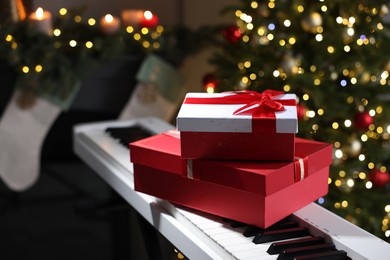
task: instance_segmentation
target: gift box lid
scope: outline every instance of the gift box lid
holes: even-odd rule
[[[284,133],[297,133],[298,129],[296,101],[296,94],[286,94],[280,91],[267,90],[261,93],[253,91],[246,91],[215,93],[211,94],[207,93],[187,93],[179,111],[177,118],[177,128],[180,131],[193,132],[240,132],[244,133],[259,132]]]
[[[239,161],[203,160],[204,159],[190,160],[182,159],[180,155],[180,141],[178,131],[170,131],[134,142],[130,144],[130,159],[133,163],[143,165],[160,170],[184,176],[182,178],[192,178],[210,182],[256,193],[263,194],[267,196],[299,181],[310,175],[315,173],[324,168],[329,166],[332,162],[332,147],[330,144],[298,138],[296,138],[296,156],[297,158],[295,162],[273,162]]]

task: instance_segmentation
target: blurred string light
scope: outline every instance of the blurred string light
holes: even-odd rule
[[[378,72],[365,72],[361,63],[357,61],[354,67],[345,68],[340,75],[336,70],[323,71],[318,64],[313,64],[307,69],[301,66],[298,58],[291,55],[284,60],[280,67],[272,68],[271,73],[272,77],[284,80],[283,90],[287,92],[294,90],[293,83],[284,81],[290,77],[300,74],[309,73],[313,75],[312,85],[316,87],[326,87],[326,82],[330,80],[337,83],[341,89],[352,88],[362,84],[373,83],[377,85],[386,86],[390,85],[390,64],[385,68],[379,68]],[[328,183],[333,185],[342,190],[353,190],[358,182],[363,182],[363,187],[369,190],[375,186],[369,179],[369,171],[376,167],[375,162],[371,162],[366,154],[362,153],[362,145],[370,141],[381,139],[386,140],[390,138],[390,124],[384,126],[371,124],[366,131],[362,131],[356,134],[353,139],[348,142],[334,142],[334,157],[342,165],[345,160],[352,157],[367,165],[367,169],[358,172],[354,175],[341,170],[337,179],[330,177]],[[296,21],[285,17],[281,23],[254,21],[255,18],[241,10],[236,10],[235,14],[239,21],[237,23],[243,36],[241,41],[256,45],[270,45],[275,39],[278,46],[284,50],[288,50],[300,40],[293,33],[288,30]],[[379,15],[379,10],[360,4],[359,11],[367,14],[365,22],[372,23],[370,32],[365,33],[358,30],[359,22],[355,16],[346,14],[338,16],[335,21],[344,33],[342,40],[342,45],[329,44],[323,48],[329,55],[338,55],[342,53],[350,53],[357,48],[364,48],[365,46],[377,44],[374,34],[375,30],[383,30],[384,26],[381,21],[373,23],[375,16]],[[322,2],[318,13],[309,15],[310,22],[309,27],[315,41],[323,46],[328,40],[328,33],[321,23],[321,16],[326,14],[329,10],[327,3],[323,0],[318,0]],[[241,75],[238,88],[248,88],[255,81],[264,76],[264,71],[253,73],[253,66],[244,66],[245,62],[239,62],[237,66]],[[368,111],[369,115],[374,118],[383,113],[383,106],[378,106],[367,110],[369,105],[366,99],[358,100],[354,96],[350,96],[345,99],[347,106],[356,106],[356,110],[360,112]],[[313,121],[311,128],[314,132],[319,130],[320,126],[316,123],[317,117],[325,115],[325,108],[319,107],[311,110],[308,104],[302,120]],[[277,1],[271,0],[262,3],[255,1],[250,2],[250,8],[259,14],[270,12],[278,5]],[[330,128],[336,131],[353,127],[355,122],[355,118],[340,118],[340,121],[330,122]],[[386,205],[385,209],[386,215],[382,229],[386,236],[390,237],[389,223],[390,205]],[[350,207],[351,203],[347,200],[342,200],[332,205],[336,208],[343,209]],[[308,11],[304,4],[297,4],[294,8],[298,14],[303,15]],[[311,98],[309,93],[301,93],[301,100],[309,104]],[[319,204],[325,204],[325,198],[318,199]],[[361,208],[355,208],[355,214],[361,214]]]
[[[159,38],[164,34],[164,28],[161,24],[151,28],[142,27],[136,28],[129,26],[123,30],[134,40],[138,42],[143,48],[147,49],[156,50],[160,48]],[[95,46],[94,42],[97,38],[85,39],[80,40],[75,38],[71,40],[69,34],[65,35],[60,23],[57,28],[53,28],[52,35],[55,40],[53,43],[55,48],[59,49],[60,48],[66,46],[73,48],[80,48],[93,49]],[[75,25],[84,23],[90,27],[96,26],[96,19],[92,18],[85,19],[80,15],[75,15],[71,18],[71,13],[65,8],[60,8],[58,12],[60,19],[68,19],[68,23],[74,21]],[[23,74],[42,73],[45,69],[41,62],[37,64],[25,64],[20,66],[20,70]],[[5,34],[1,40],[12,50],[18,51],[19,46],[22,46],[12,34]],[[147,16],[149,13],[145,13]],[[125,33],[122,37],[126,35]]]

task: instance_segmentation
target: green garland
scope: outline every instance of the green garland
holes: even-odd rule
[[[155,53],[177,67],[186,56],[200,49],[199,40],[197,34],[185,28],[174,28],[167,30],[161,25],[154,28],[145,29],[141,32],[142,28],[127,28],[121,27],[116,33],[108,35],[103,33],[95,20],[84,21],[79,11],[75,10],[68,10],[66,14],[57,16],[53,22],[54,36],[49,36],[37,30],[27,20],[16,23],[6,21],[0,24],[0,57],[8,63],[17,73],[15,87],[32,92],[50,101],[64,109],[68,109],[78,91],[82,79],[95,68],[104,61],[126,55]]]

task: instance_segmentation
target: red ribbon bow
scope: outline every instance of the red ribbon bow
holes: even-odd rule
[[[238,109],[233,113],[234,115],[241,114],[251,114],[254,116],[266,115],[266,114],[275,112],[276,111],[285,111],[283,104],[285,102],[281,101],[274,100],[271,98],[285,93],[281,91],[271,90],[265,90],[264,92],[260,93],[253,91],[244,90],[242,91],[233,92],[238,94],[237,98],[240,98],[240,95],[246,95],[245,100],[246,98],[246,105]]]
[[[285,111],[284,105],[288,105],[292,106],[296,105],[294,100],[274,100],[273,97],[278,96],[285,93],[282,91],[270,90],[268,89],[260,93],[253,91],[246,90],[229,92],[224,93],[230,93],[234,94],[221,97],[211,97],[205,98],[191,97],[187,97],[184,102],[188,104],[245,104],[244,106],[234,111],[233,115],[245,114],[249,114],[255,117],[273,117],[273,113],[277,111]]]
[[[266,120],[252,120],[252,130],[258,132],[276,132],[275,112],[285,110],[285,105],[290,106],[296,106],[296,99],[286,99],[276,100],[274,98],[285,93],[281,91],[271,90],[265,90],[264,92],[260,93],[254,91],[242,90],[243,91],[224,92],[232,94],[230,95],[215,97],[211,96],[206,98],[196,97],[186,97],[183,103],[190,104],[206,104],[211,105],[230,104],[234,105],[243,104],[245,105],[234,111],[233,115],[240,115],[247,114],[252,116],[252,119],[261,118]]]

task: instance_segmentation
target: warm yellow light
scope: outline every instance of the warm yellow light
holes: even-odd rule
[[[127,26],[126,28],[126,32],[128,33],[132,33],[134,30],[135,29],[131,26]]]
[[[59,29],[54,29],[53,31],[53,35],[58,37],[59,36],[61,35],[61,30]]]
[[[348,202],[344,200],[341,204],[342,207],[344,208],[348,207]]]
[[[292,38],[289,38],[288,42],[292,45],[296,43],[296,39],[294,37],[290,37]]]
[[[300,4],[297,8],[297,10],[300,14],[301,13],[304,11],[304,7],[301,5]]]
[[[144,18],[147,20],[149,20],[153,18],[153,15],[151,11],[147,10],[144,12]]]
[[[248,35],[244,35],[242,38],[243,42],[249,42],[250,39]]]
[[[162,33],[164,31],[164,27],[162,25],[158,25],[156,28],[156,30],[158,33]]]
[[[22,69],[23,73],[28,73],[29,71],[29,67],[27,66],[23,66]]]
[[[361,180],[363,180],[367,177],[365,173],[364,172],[360,172],[359,175],[358,175]]]
[[[145,27],[141,29],[141,33],[145,35],[148,34],[149,30],[149,29]]]
[[[258,3],[256,1],[252,1],[254,2],[251,2],[251,6],[254,10],[255,9],[258,7]]]
[[[316,113],[314,113],[316,112],[311,110],[306,112],[306,116],[310,118],[314,118]]]
[[[251,66],[251,62],[249,61],[245,61],[244,64],[245,69],[246,68],[250,68]]]
[[[323,115],[324,114],[324,110],[320,108],[320,109],[317,110],[317,114],[319,115]]]
[[[361,137],[361,139],[364,143],[365,142],[368,140],[368,136],[365,134],[364,133]]]
[[[289,92],[291,90],[291,86],[289,85],[284,85],[283,89],[285,92]]]
[[[66,8],[62,8],[59,10],[59,14],[61,15],[65,15],[67,13],[67,9]]]
[[[341,149],[337,149],[336,151],[335,149],[335,157],[339,159],[341,159],[343,157],[343,153]]]
[[[347,182],[347,186],[351,188],[353,187],[355,183],[353,179],[348,179]]]
[[[39,64],[35,66],[35,71],[39,73],[40,72],[41,72],[43,68],[41,64],[40,66]]]
[[[337,209],[341,207],[341,204],[337,202],[334,204],[335,209],[336,208]]]
[[[339,175],[342,179],[343,178],[346,176],[346,172],[342,170],[340,172],[339,170]]]
[[[352,121],[348,119],[347,118],[344,122],[344,126],[347,127],[351,127],[352,125]]]
[[[35,13],[36,17],[38,20],[42,20],[44,15],[44,13],[43,8],[39,7],[38,7]]]
[[[271,41],[272,40],[274,39],[274,35],[270,33],[267,35],[267,39]]]
[[[96,20],[94,18],[90,18],[88,19],[88,23],[90,26],[94,26],[96,24]]]
[[[77,46],[77,41],[73,40],[71,40],[70,42],[69,40],[69,44],[72,48],[73,47]]]
[[[107,23],[112,23],[114,19],[112,15],[110,14],[106,14],[104,18]]]
[[[7,42],[11,42],[13,40],[13,36],[8,34],[5,38],[5,39]]]
[[[333,46],[328,46],[327,49],[327,51],[331,54],[335,52],[335,50]]]
[[[266,32],[264,28],[263,27],[259,27],[257,31],[257,32],[259,36],[263,36],[265,33]]]
[[[316,34],[315,38],[317,42],[321,42],[323,39],[323,35],[321,34]]]
[[[86,47],[88,48],[92,48],[93,47],[93,43],[91,41],[87,41],[85,44]]]
[[[81,22],[82,19],[81,16],[77,15],[74,17],[74,21],[77,23]]]
[[[308,94],[304,94],[302,97],[302,99],[306,101],[310,99],[308,98],[310,98]]]
[[[338,129],[339,128],[339,124],[337,122],[333,122],[332,125],[333,130],[334,129]]]
[[[142,44],[144,48],[149,48],[150,46],[150,42],[146,41],[145,40]]]
[[[133,37],[134,37],[134,39],[138,41],[139,40],[141,39],[141,35],[139,33],[135,33]]]

